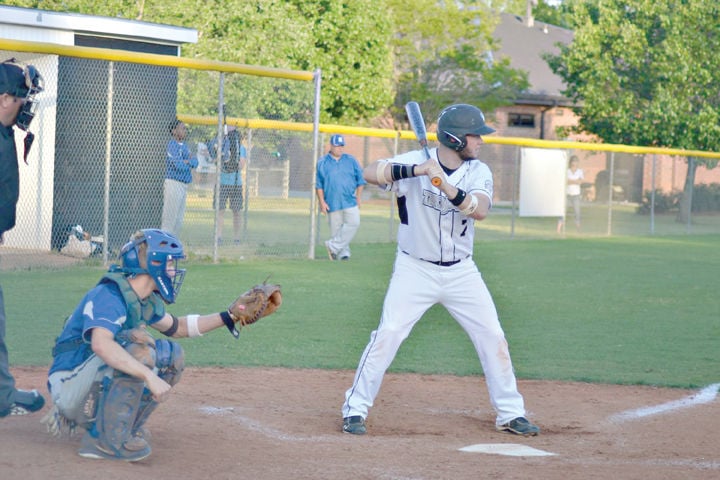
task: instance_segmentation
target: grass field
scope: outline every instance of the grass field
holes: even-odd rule
[[[560,240],[477,241],[475,258],[496,301],[507,336],[518,377],[678,387],[696,387],[718,382],[718,339],[720,335],[720,298],[717,293],[720,235],[693,236],[601,238],[571,238]],[[393,261],[395,244],[355,244],[351,261],[259,259],[211,264],[190,261],[178,303],[168,307],[173,314],[206,313],[222,310],[239,292],[271,275],[271,280],[284,286],[284,303],[279,313],[243,330],[238,341],[223,329],[212,332],[200,339],[182,340],[189,365],[282,366],[300,368],[354,369],[371,331],[376,326]],[[7,333],[11,365],[49,365],[50,350],[64,320],[84,294],[104,273],[100,266],[83,266],[61,269],[39,269],[0,272],[8,319]],[[468,337],[439,305],[434,307],[424,316],[401,349],[390,371],[468,375],[482,373]]]

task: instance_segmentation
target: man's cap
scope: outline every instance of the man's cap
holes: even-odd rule
[[[16,64],[5,62],[0,63],[0,94],[7,93],[17,97],[26,97],[29,90],[26,84],[25,76],[22,68]]]
[[[330,137],[330,145],[335,146],[345,146],[345,141],[343,136],[339,134],[335,134]]]

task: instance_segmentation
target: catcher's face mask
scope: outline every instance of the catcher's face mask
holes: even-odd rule
[[[24,160],[27,164],[27,157],[34,140],[34,134],[28,131],[29,126],[36,114],[38,105],[35,99],[36,95],[40,93],[44,90],[44,82],[43,78],[37,69],[32,65],[25,65],[16,61],[14,57],[1,63],[13,70],[18,74],[17,70],[21,70],[22,81],[8,92],[22,101],[22,105],[15,119],[15,125],[22,130],[27,132],[24,141]]]
[[[25,78],[25,85],[27,92],[23,98],[24,102],[16,119],[16,125],[22,130],[27,131],[29,126],[36,114],[37,110],[36,95],[44,90],[44,82],[43,78],[34,66],[28,65],[23,69],[23,74]]]

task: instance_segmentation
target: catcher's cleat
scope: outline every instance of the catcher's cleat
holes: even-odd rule
[[[134,462],[142,460],[148,457],[151,453],[150,445],[142,439],[137,437],[127,442],[118,450],[113,449],[104,446],[100,439],[93,437],[88,430],[83,436],[78,453],[81,457],[95,459],[106,459],[121,460],[129,462]]]
[[[15,402],[7,408],[0,411],[0,417],[4,417],[8,415],[19,416],[35,412],[42,409],[45,403],[44,397],[36,390],[27,391],[18,389],[15,394]]]
[[[526,436],[535,436],[540,433],[540,429],[523,417],[518,417],[502,425],[497,425],[496,428],[500,431],[505,431],[519,435]]]
[[[364,418],[358,415],[359,416],[352,416],[343,418],[343,423],[342,432],[348,433],[356,435],[364,435],[367,431]]]
[[[151,438],[151,434],[149,430],[143,427],[139,427],[137,430],[133,431],[130,437],[124,444],[124,448],[131,451],[138,451],[143,449],[147,445],[148,445]]]

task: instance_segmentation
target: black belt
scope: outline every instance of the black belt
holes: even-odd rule
[[[444,261],[433,261],[422,259],[419,260],[425,261],[432,264],[440,266],[447,267],[455,265],[462,261],[462,259],[458,260],[450,261],[442,262]],[[405,254],[411,256],[408,252],[404,251],[401,252]]]
[[[440,266],[447,267],[454,265],[460,262],[462,260],[457,260],[444,262],[440,261],[435,261],[423,260],[426,261],[432,264]]]

